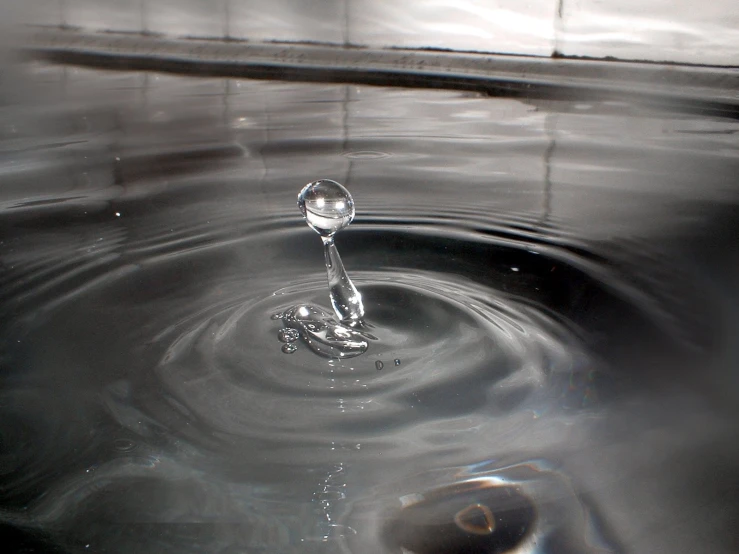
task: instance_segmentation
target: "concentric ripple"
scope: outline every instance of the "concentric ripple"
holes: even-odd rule
[[[216,315],[190,321],[171,342],[156,371],[161,387],[207,427],[233,437],[271,439],[287,445],[303,442],[314,454],[317,447],[337,441],[372,442],[380,432],[385,443],[393,434],[423,423],[430,417],[451,417],[474,413],[483,408],[491,414],[520,409],[535,397],[540,410],[542,398],[552,395],[553,376],[569,372],[586,358],[574,337],[560,323],[516,299],[464,279],[433,272],[397,271],[353,272],[365,301],[367,329],[374,336],[365,355],[346,360],[320,358],[302,343],[295,354],[283,355],[277,336],[282,323],[269,317],[299,303],[328,304],[324,280],[313,279],[267,294],[255,290],[255,296]]]
[[[284,322],[273,317],[295,306],[310,305],[331,311],[320,246],[310,231],[284,217],[253,218],[219,202],[224,218],[235,220],[235,226],[222,231],[217,209],[210,214],[218,225],[173,226],[145,220],[133,227],[149,233],[118,233],[105,254],[116,254],[92,274],[55,283],[59,290],[72,290],[45,304],[44,287],[30,281],[20,306],[33,305],[43,317],[40,333],[16,335],[33,369],[26,379],[52,379],[62,360],[72,383],[88,383],[80,398],[97,406],[95,416],[84,414],[68,442],[84,443],[89,420],[98,433],[87,448],[90,459],[57,483],[24,514],[0,513],[6,523],[33,527],[32,522],[51,522],[82,536],[106,534],[105,516],[122,508],[136,522],[252,517],[262,529],[277,511],[303,514],[280,522],[281,533],[292,533],[313,544],[357,544],[356,553],[375,545],[417,544],[401,530],[381,527],[382,509],[395,510],[392,493],[378,496],[371,491],[436,467],[452,467],[517,451],[523,459],[555,450],[572,423],[598,402],[601,362],[591,345],[598,321],[588,319],[594,310],[620,308],[598,281],[544,249],[488,235],[462,234],[441,226],[407,231],[387,225],[361,225],[340,238],[347,267],[364,299],[366,351],[346,360],[317,355],[302,338],[286,343]],[[37,449],[22,448],[3,459],[5,481],[27,497],[50,470],[50,457]],[[444,525],[501,527],[494,510],[448,480],[439,496],[453,512]],[[13,396],[5,434],[17,443],[34,433],[55,439],[61,436],[43,416],[44,393],[31,402]],[[151,487],[164,491],[141,512],[137,498]],[[511,544],[533,538],[535,531],[505,535]],[[276,544],[255,534],[249,545]],[[373,515],[370,523],[356,517],[365,507]],[[201,507],[196,498],[207,493],[212,503]],[[540,515],[540,498],[531,497],[531,507]],[[501,500],[496,488],[484,498]],[[284,343],[297,346],[293,353],[285,354]],[[174,510],[169,499],[182,497]],[[81,522],[96,521],[95,531]],[[17,479],[12,476],[21,467],[27,468]],[[70,451],[60,447],[62,462]]]

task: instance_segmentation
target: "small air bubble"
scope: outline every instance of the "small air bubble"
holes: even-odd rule
[[[382,370],[384,367],[384,365],[382,361],[379,360],[375,362],[375,366],[377,370]]]
[[[282,346],[282,352],[286,354],[290,354],[294,353],[297,349],[298,348],[296,344],[294,343],[287,343]]]
[[[401,360],[399,359],[395,359],[394,361],[394,365],[396,366],[400,366],[401,364]]]

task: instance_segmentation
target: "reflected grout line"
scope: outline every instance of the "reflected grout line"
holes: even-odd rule
[[[564,0],[558,0],[556,16],[553,22],[553,45],[552,58],[561,58],[562,54],[560,51],[560,36],[563,30],[564,20],[563,16],[564,12]]]
[[[538,224],[542,227],[546,227],[549,223],[551,215],[552,201],[552,168],[553,156],[556,145],[556,114],[548,113],[545,120],[545,132],[548,139],[548,143],[544,155],[544,170],[545,168],[542,208],[542,215]],[[555,123],[551,124],[554,117]]]
[[[341,3],[343,10],[343,25],[342,32],[343,46],[348,48],[351,44],[351,34],[350,30],[351,20],[349,12],[350,8],[350,0],[342,0]]]

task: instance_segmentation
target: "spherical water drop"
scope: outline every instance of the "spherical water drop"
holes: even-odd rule
[[[343,228],[350,224],[355,215],[354,203],[351,195],[345,187],[333,180],[323,179],[308,184],[300,192],[298,198],[298,206],[308,225],[323,237],[330,237]]]
[[[384,367],[384,363],[381,361],[379,360],[375,362],[375,366],[377,370],[382,370]]]

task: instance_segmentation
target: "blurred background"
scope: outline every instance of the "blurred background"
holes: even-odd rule
[[[716,65],[737,65],[739,58],[739,4],[734,0],[714,0],[700,4],[687,0],[411,0],[401,2],[389,0],[30,0],[23,2],[3,0],[3,21],[24,24],[79,28],[84,30],[163,34],[167,36],[266,41],[311,42],[357,46],[448,49],[452,50],[542,56],[554,55]]]

